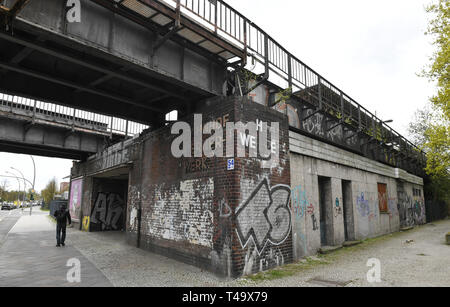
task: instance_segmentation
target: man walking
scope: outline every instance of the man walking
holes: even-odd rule
[[[70,226],[71,220],[70,215],[67,209],[66,205],[62,205],[59,209],[59,210],[55,211],[54,216],[55,217],[57,222],[56,235],[57,244],[56,247],[65,246],[66,228],[66,222],[68,221]]]

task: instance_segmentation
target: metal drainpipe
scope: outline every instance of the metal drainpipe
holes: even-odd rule
[[[143,180],[142,176],[143,172],[142,170],[143,166],[144,146],[144,142],[143,140],[140,144],[141,148],[140,161],[140,167],[139,174],[141,182],[140,181],[139,194],[139,205],[137,217],[138,218],[137,241],[137,248],[140,248],[141,244],[141,230],[142,210],[142,184]]]

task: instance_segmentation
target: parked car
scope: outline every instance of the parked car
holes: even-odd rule
[[[2,204],[1,209],[2,210],[11,210],[15,208],[10,204],[5,202],[5,203]]]

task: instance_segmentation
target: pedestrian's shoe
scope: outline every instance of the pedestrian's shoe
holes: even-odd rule
[[[60,247],[62,245],[58,244],[57,243],[56,247]]]
[[[61,244],[64,248],[65,244],[65,243],[61,243]]]

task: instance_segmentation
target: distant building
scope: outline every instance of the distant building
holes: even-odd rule
[[[60,192],[63,193],[64,191],[68,191],[69,189],[70,183],[68,182],[61,182],[60,185]]]

